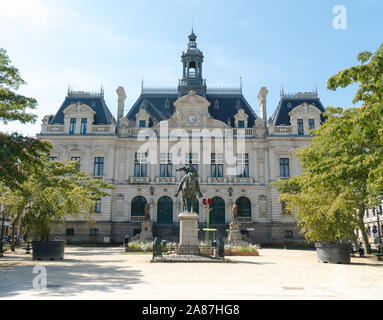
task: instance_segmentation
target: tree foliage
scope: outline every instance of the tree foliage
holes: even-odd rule
[[[338,107],[326,107],[326,121],[321,127],[314,131],[314,136],[311,144],[297,153],[303,169],[302,175],[293,179],[276,183],[280,188],[281,195],[279,200],[287,202],[288,209],[296,214],[297,220],[307,238],[313,241],[338,242],[353,235],[353,230],[357,228],[361,230],[368,252],[370,251],[363,219],[365,208],[379,204],[382,199],[383,184],[383,44],[376,53],[363,52],[357,56],[361,65],[344,70],[331,77],[328,82],[328,89],[335,90],[340,87],[346,87],[354,83],[360,83],[354,101],[363,103],[361,107],[345,109]]]
[[[92,221],[94,204],[100,197],[104,197],[109,195],[105,190],[113,188],[102,180],[94,179],[91,174],[79,171],[77,167],[77,162],[60,162],[56,161],[50,162],[46,161],[41,172],[36,172],[22,185],[20,189],[14,191],[8,190],[3,198],[6,209],[14,221],[18,219],[26,232],[35,239],[48,240],[51,234],[51,229],[55,224],[62,223],[68,217],[74,217],[78,218],[82,217],[86,220]]]
[[[31,174],[33,170],[40,169],[42,165],[40,155],[48,153],[51,147],[49,143],[40,141],[36,139],[20,135],[16,133],[8,134],[0,132],[0,181],[13,190],[19,187],[27,178]],[[4,123],[17,120],[23,123],[34,122],[36,119],[36,115],[29,113],[27,109],[35,109],[37,104],[35,99],[26,97],[16,92],[21,85],[25,84],[24,80],[20,77],[18,69],[10,65],[10,61],[5,50],[0,48],[0,121]]]

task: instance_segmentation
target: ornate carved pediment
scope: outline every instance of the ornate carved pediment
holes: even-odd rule
[[[80,149],[78,145],[73,145],[75,146],[69,146],[68,149],[69,152],[79,152],[84,151]]]
[[[208,100],[201,96],[197,95],[195,91],[191,90],[192,91],[189,91],[188,95],[180,97],[179,99],[174,102],[174,106],[176,107],[183,106],[202,106],[209,107],[211,104]]]
[[[72,104],[67,107],[63,112],[65,115],[68,114],[91,114],[93,115],[97,113],[90,107],[88,105],[77,102],[76,104]]]
[[[322,112],[317,108],[313,105],[311,105],[306,102],[294,108],[289,114],[291,116],[295,114],[310,114],[308,113],[319,114],[319,116]]]
[[[234,117],[237,120],[241,120],[246,121],[248,119],[248,115],[245,112],[243,108],[240,108]]]

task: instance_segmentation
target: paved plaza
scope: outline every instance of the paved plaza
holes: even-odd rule
[[[150,263],[151,255],[145,254],[124,254],[122,248],[99,248],[67,247],[64,261],[60,262],[32,261],[30,256],[19,250],[16,254],[8,254],[0,260],[0,299],[116,299],[185,300],[250,299],[254,300],[265,299],[383,299],[383,280],[381,276],[383,268],[383,262],[379,262],[372,256],[364,258],[354,257],[351,265],[318,264],[315,251],[272,249],[260,249],[260,256],[227,257],[232,263]],[[45,266],[47,273],[47,289],[34,289],[33,280],[38,274],[33,273],[34,266]]]

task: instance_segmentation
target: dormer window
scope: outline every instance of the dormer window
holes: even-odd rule
[[[69,134],[73,134],[75,133],[76,125],[76,118],[71,118],[70,121],[70,127]]]
[[[146,121],[144,120],[140,120],[139,123],[139,127],[142,128],[146,128]]]
[[[303,119],[299,119],[297,120],[298,128],[298,135],[304,135],[304,132]]]
[[[244,109],[240,108],[237,113],[234,117],[235,127],[238,128],[247,128],[248,126],[248,116],[245,112]]]
[[[314,119],[309,119],[309,130],[314,130],[315,128],[315,123]]]
[[[81,134],[86,134],[87,132],[87,118],[82,118],[81,123]]]
[[[170,101],[167,97],[165,104],[165,108],[167,109],[170,109]]]

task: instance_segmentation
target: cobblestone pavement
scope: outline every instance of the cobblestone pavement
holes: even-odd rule
[[[89,248],[67,247],[64,261],[59,262],[31,261],[31,255],[26,255],[23,251],[0,258],[0,299],[151,299],[179,300],[194,299],[210,300],[223,299],[345,299],[383,299],[383,262],[379,262],[372,256],[364,258],[354,257],[351,265],[318,264],[315,251],[272,249],[260,249],[260,256],[229,257],[230,263],[150,263],[151,255],[123,254],[123,248]],[[40,273],[33,273],[34,266],[45,266],[47,273],[47,289],[33,289],[33,280]]]

